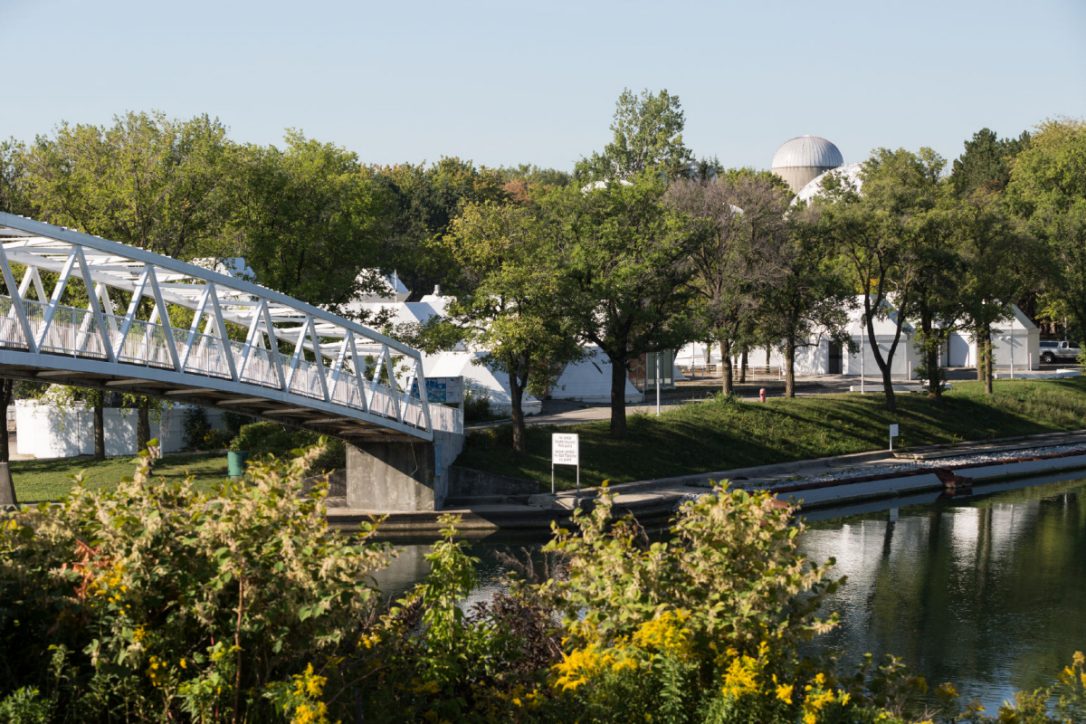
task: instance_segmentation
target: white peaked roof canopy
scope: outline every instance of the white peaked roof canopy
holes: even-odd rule
[[[823,193],[825,183],[831,175],[835,175],[842,179],[846,184],[850,185],[858,192],[862,190],[862,175],[863,165],[859,163],[854,163],[829,170],[819,175],[806,184],[797,194],[795,200],[808,203]]]
[[[589,402],[606,402],[610,400],[611,386],[611,362],[608,356],[596,345],[585,346],[585,357],[567,365],[554,385],[551,389],[551,396],[556,399],[571,399]],[[644,396],[630,381],[628,376],[625,381],[624,397],[627,402],[634,403],[643,401]]]
[[[467,390],[477,396],[485,396],[490,402],[492,409],[501,412],[508,413],[511,408],[511,395],[508,375],[502,371],[493,369],[486,364],[489,353],[479,350],[472,351],[447,351],[424,356],[424,368],[428,378],[451,377],[463,376]],[[522,401],[522,407],[525,414],[531,415],[538,414],[542,407],[541,401],[525,391]]]
[[[192,259],[192,264],[230,277],[252,282],[257,282],[256,273],[243,257],[204,257]]]
[[[410,295],[410,291],[398,276],[398,272],[394,271],[389,274],[381,274],[377,269],[363,269],[355,280],[366,287],[376,286],[376,289],[357,298],[354,302],[405,302]],[[372,281],[376,275],[376,285]]]

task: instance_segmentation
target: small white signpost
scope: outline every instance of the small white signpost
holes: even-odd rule
[[[555,433],[552,436],[552,495],[555,494],[555,465],[571,465],[576,466],[576,484],[579,492],[579,434]]]
[[[893,442],[895,437],[899,436],[899,424],[895,423],[889,425],[889,450],[893,452]]]

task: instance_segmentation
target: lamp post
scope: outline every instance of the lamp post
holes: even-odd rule
[[[866,336],[863,329],[861,329],[860,336],[861,341],[860,364],[860,373],[861,377],[860,384],[860,388],[861,394],[865,394],[865,336]]]
[[[656,403],[656,416],[660,416],[660,406],[661,404],[660,399],[661,395],[660,390],[660,352],[654,353],[655,369],[655,381]]]

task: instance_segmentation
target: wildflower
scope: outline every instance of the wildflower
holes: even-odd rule
[[[739,698],[747,694],[758,692],[757,673],[757,660],[752,657],[744,655],[733,659],[724,675],[724,685],[721,692],[727,697]]]
[[[683,625],[690,615],[688,611],[680,609],[660,612],[652,619],[641,624],[633,636],[634,644],[645,649],[654,649],[666,654],[681,656],[689,652],[692,635],[691,631]]]
[[[1086,655],[1081,651],[1075,651],[1073,655],[1073,664],[1080,667],[1086,665]]]
[[[568,654],[563,654],[563,660],[551,668],[558,676],[554,685],[568,691],[574,690],[589,681],[589,679],[614,663],[614,657],[609,654],[600,652],[597,644],[593,643],[583,648],[575,649]]]
[[[187,661],[185,657],[182,657],[179,662],[180,667],[183,669],[187,669]]]
[[[133,632],[133,641],[137,643],[141,642],[144,638],[146,633],[145,627],[141,625],[135,628]]]
[[[316,699],[320,697],[323,691],[327,678],[319,675],[315,673],[312,663],[308,663],[304,672],[293,677],[295,685],[295,692],[297,695]]]
[[[777,685],[775,693],[776,698],[786,704],[791,705],[794,686],[790,684],[786,685]]]

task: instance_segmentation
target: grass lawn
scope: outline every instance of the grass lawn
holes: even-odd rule
[[[897,395],[898,412],[892,415],[883,408],[883,394],[844,394],[772,399],[766,403],[714,400],[682,405],[659,416],[631,415],[628,419],[627,439],[610,439],[608,420],[563,427],[529,427],[527,454],[515,455],[510,448],[511,433],[508,426],[472,432],[456,465],[535,480],[550,489],[550,434],[555,431],[580,433],[581,485],[597,485],[605,479],[617,483],[836,455],[886,448],[888,423],[899,422],[901,434],[894,448],[979,440],[1086,428],[1086,378],[1037,381],[1009,380],[995,382],[995,395],[988,397],[979,383],[955,381],[942,400],[932,400],[919,393]],[[560,465],[556,471],[562,488],[573,488],[574,469]]]
[[[73,485],[72,477],[81,471],[91,487],[111,487],[123,478],[131,476],[135,468],[135,457],[117,457],[97,462],[88,457],[39,460],[15,461],[10,464],[17,498],[20,503],[29,503],[61,499]],[[227,476],[226,456],[223,452],[166,454],[155,466],[155,475],[167,479],[180,479],[192,474],[198,487],[209,487]]]

